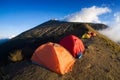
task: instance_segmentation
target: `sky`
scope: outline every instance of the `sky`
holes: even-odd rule
[[[102,23],[106,24],[110,26],[110,28],[112,27],[112,29],[105,30],[100,32],[106,35],[107,36],[109,36],[109,30],[111,30],[111,32],[116,32],[115,30],[119,30],[120,31],[119,25],[120,19],[120,0],[0,0],[0,38],[5,38],[9,37],[10,38],[18,35],[21,33],[34,27],[51,19],[55,18],[59,20],[62,20],[70,22],[87,22]],[[113,29],[114,25],[115,27],[115,29]],[[117,25],[117,29],[116,28],[116,23]],[[120,36],[116,36],[119,37],[120,37]],[[115,40],[116,41],[119,39]],[[110,35],[112,35],[111,33]]]

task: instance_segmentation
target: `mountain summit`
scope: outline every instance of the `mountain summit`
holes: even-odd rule
[[[0,46],[0,58],[1,62],[0,63],[7,63],[5,64],[7,65],[3,66],[5,74],[6,74],[5,77],[10,80],[56,80],[119,80],[120,78],[120,53],[120,46],[114,42],[110,40],[105,36],[96,31],[98,30],[107,28],[107,26],[103,24],[87,23],[64,22],[61,21],[51,20],[50,20],[27,31],[22,33],[9,41]],[[66,36],[71,35],[75,35],[80,38],[83,42],[85,46],[85,53],[82,58],[76,60],[76,62],[74,66],[73,67],[73,71],[66,74],[62,76],[51,71],[31,63],[30,59],[33,53],[37,47],[47,42],[52,42],[57,43],[63,38]],[[20,62],[13,63],[9,62],[8,57],[9,53],[20,48],[22,51],[22,55],[24,56],[24,60]],[[96,37],[92,37],[89,39],[81,39],[82,35],[88,31],[92,31],[92,32],[96,33],[97,36]]]

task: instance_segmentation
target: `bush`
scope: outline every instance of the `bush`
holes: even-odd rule
[[[22,54],[22,50],[17,50],[12,53],[10,53],[9,59],[13,62],[18,62],[22,60],[23,58]]]
[[[8,77],[5,73],[3,69],[3,68],[0,67],[0,80],[8,80]]]

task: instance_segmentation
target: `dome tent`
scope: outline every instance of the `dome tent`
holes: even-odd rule
[[[86,33],[82,35],[82,39],[87,39],[91,38],[91,34],[88,34]]]
[[[85,49],[84,46],[83,42],[77,37],[73,35],[69,35],[71,36],[67,36],[60,41],[59,44],[63,46],[65,48],[76,58],[77,58],[79,54],[83,53]]]
[[[46,68],[47,68],[55,72],[60,74],[64,74],[72,70],[72,67],[75,61],[74,57],[68,52],[70,51],[68,51],[63,47],[58,44],[50,42],[45,44],[44,44],[38,47],[33,54],[31,60],[36,63],[45,67]]]

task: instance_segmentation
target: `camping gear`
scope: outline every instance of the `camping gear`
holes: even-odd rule
[[[67,36],[60,41],[59,44],[61,45],[69,51],[73,56],[73,57],[77,58],[77,56],[80,52],[84,53],[84,49],[85,50],[83,42],[77,37],[73,35],[69,35],[71,36]]]
[[[82,52],[80,52],[77,56],[77,58],[81,58],[82,56]]]
[[[88,39],[92,36],[90,35],[86,33],[82,35],[82,39]]]
[[[58,44],[50,42],[45,44],[44,44],[38,47],[33,54],[31,59],[33,62],[43,66],[46,68],[47,68],[55,72],[60,74],[64,74],[72,70],[73,65],[75,61],[74,57],[68,52],[70,51],[68,51],[63,47]]]
[[[88,31],[87,34],[91,37],[92,36],[90,31]]]
[[[91,31],[87,32],[87,34],[91,36],[92,38],[92,36],[96,36],[97,35],[93,32],[89,32]]]
[[[91,32],[91,36],[95,36],[97,35],[93,32]]]

